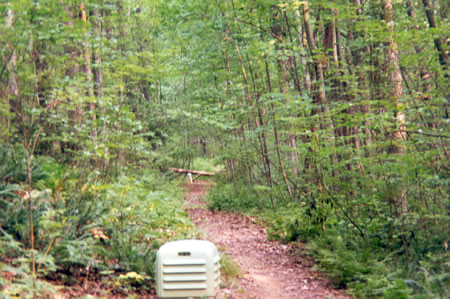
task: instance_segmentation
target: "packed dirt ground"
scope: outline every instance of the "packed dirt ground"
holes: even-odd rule
[[[280,242],[268,240],[265,228],[250,217],[231,213],[213,212],[206,208],[205,197],[211,184],[207,181],[197,181],[192,184],[186,185],[186,210],[200,232],[200,237],[211,241],[216,244],[220,252],[229,256],[239,267],[241,274],[238,278],[227,280],[221,287],[215,299],[273,299],[296,298],[351,298],[342,290],[336,290],[323,274],[312,269],[313,262],[301,253],[301,244],[281,244]],[[85,296],[89,298],[128,298],[129,294],[137,298],[157,298],[153,288],[137,288],[130,292],[122,292],[111,284],[109,280],[95,272],[85,276],[81,269],[79,275],[71,275],[73,281],[69,285],[58,276],[54,280],[50,279],[48,281],[60,289],[52,298],[77,298]]]
[[[239,266],[243,274],[239,279],[222,287],[217,298],[249,298],[268,299],[275,298],[279,299],[286,298],[349,298],[343,291],[334,289],[330,282],[320,273],[312,269],[312,261],[301,255],[299,245],[287,245],[274,241],[269,241],[264,227],[249,217],[232,213],[214,212],[207,209],[204,200],[207,190],[210,185],[207,181],[198,181],[187,186],[186,205],[188,213],[197,226],[204,234],[204,238],[214,242],[222,253],[229,255]]]

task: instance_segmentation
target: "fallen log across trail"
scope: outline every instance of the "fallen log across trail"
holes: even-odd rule
[[[193,170],[178,168],[168,168],[171,170],[178,173],[192,174],[196,175],[193,179],[192,177],[192,181],[195,181],[198,177],[203,176],[213,176],[216,174],[212,172],[203,171]]]

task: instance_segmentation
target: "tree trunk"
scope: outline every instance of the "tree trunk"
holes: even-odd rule
[[[293,195],[291,190],[289,184],[282,159],[280,148],[280,143],[279,139],[278,128],[276,120],[276,114],[274,105],[273,103],[271,104],[273,120],[274,131],[275,141],[275,145],[277,153],[277,155],[280,166],[281,173],[283,177],[288,193],[291,199],[293,199]],[[268,87],[270,94],[272,91],[269,66],[267,60],[266,58],[265,62],[266,74]]]
[[[428,69],[424,66],[420,71],[421,86],[422,96],[422,100],[428,101],[432,101],[432,96],[430,93],[432,86],[431,79],[431,75]],[[408,0],[406,4],[407,8],[408,16],[412,19],[414,24],[413,29],[412,27],[413,32],[420,30],[420,27],[417,23],[415,10],[414,8],[414,4],[412,0]],[[438,126],[432,121],[430,122],[424,122],[426,127],[436,128]],[[420,46],[415,46],[415,54],[419,54],[423,52],[423,48],[419,47]],[[422,112],[420,117],[424,118]]]
[[[21,120],[23,117],[22,104],[22,100],[20,95],[19,86],[19,82],[18,77],[16,72],[17,66],[17,56],[15,48],[9,43],[7,43],[7,47],[10,52],[8,61],[6,61],[6,67],[9,74],[7,89],[7,99],[10,111],[15,114],[12,119],[8,117],[6,126],[8,131],[6,134],[7,142],[9,142],[9,133],[11,128],[11,124],[14,123],[19,126],[22,122]],[[11,29],[15,18],[15,11],[9,10],[8,9],[6,23],[6,27]]]
[[[386,54],[388,67],[387,72],[387,77],[389,86],[387,95],[394,104],[396,108],[395,117],[395,127],[393,134],[392,133],[393,144],[390,150],[394,153],[401,154],[406,151],[404,144],[406,140],[405,123],[405,116],[401,109],[400,101],[403,94],[403,89],[401,73],[399,65],[398,48],[393,36],[394,31],[393,8],[391,0],[383,0],[384,18],[387,24],[390,35],[387,43]],[[406,198],[406,191],[402,189],[398,195],[398,204],[400,207],[403,214],[408,210]]]
[[[262,149],[262,156],[265,167],[265,174],[269,187],[272,188],[272,176],[271,172],[270,159],[268,154],[268,150],[266,137],[265,130],[262,130],[262,132],[259,136],[260,142]],[[252,105],[252,100],[250,88],[245,68],[237,41],[235,41],[235,45],[238,56],[240,63],[242,73],[246,86],[247,92],[247,96],[249,104]],[[263,113],[260,107],[257,98],[256,100],[257,108],[257,112],[259,121],[255,118],[255,122],[256,128],[266,125],[264,123]],[[272,204],[273,206],[273,199]]]
[[[324,85],[324,67],[322,57],[318,58],[312,58],[314,59],[316,74],[316,88],[318,91],[315,97],[318,104],[322,105],[326,103],[326,97]],[[316,53],[317,49],[312,30],[310,23],[310,14],[308,2],[304,2],[304,24],[306,36],[307,41],[311,51],[311,55],[315,56],[320,53]]]
[[[89,33],[87,27],[87,21],[85,7],[83,1],[80,5],[80,17],[83,22],[85,26],[85,40],[82,42],[84,50],[84,59],[85,57],[84,65],[84,69],[88,85],[88,90],[87,94],[89,98],[89,104],[90,118],[92,121],[92,125],[93,127],[91,131],[91,136],[95,149],[97,146],[97,130],[95,124],[96,116],[96,112],[94,100],[95,100],[94,93],[92,74],[91,61],[91,57],[89,45]]]
[[[439,60],[445,72],[447,70],[449,62],[449,60],[447,52],[445,48],[445,42],[440,38],[435,38],[434,41],[435,46],[439,53]],[[432,28],[437,28],[437,26],[434,15],[434,8],[432,4],[431,5],[430,0],[422,0],[425,10],[425,11],[429,25]]]
[[[306,58],[304,54],[300,54],[300,61],[303,69],[305,89],[309,92],[311,91],[311,77],[309,71],[308,63],[306,62]],[[297,24],[298,37],[299,45],[305,49],[307,44],[306,39],[305,30],[302,29],[302,23],[300,19],[300,12],[301,11],[297,10],[295,11],[296,15],[296,26]]]
[[[277,153],[278,160],[280,165],[280,169],[289,195],[291,199],[293,199],[293,195],[289,184],[284,165],[281,154],[279,133],[278,132],[278,127],[276,119],[276,111],[274,103],[272,103],[271,106],[273,123],[274,127],[275,145]],[[288,62],[280,57],[278,60],[280,84],[280,89],[281,93],[285,94],[289,92]],[[282,39],[282,28],[280,19],[282,13],[280,10],[278,15],[274,17],[274,23],[271,28],[272,34],[280,40]],[[270,72],[269,63],[265,55],[265,66],[268,89],[269,93],[272,93],[272,88]],[[287,144],[291,147],[290,138],[292,138],[295,140],[295,136],[288,136]],[[292,152],[288,154],[291,161],[296,159],[292,156],[296,154]],[[286,54],[284,49],[281,49],[283,56]],[[263,42],[264,37],[261,32],[261,39]],[[287,104],[289,100],[286,100],[286,104]],[[293,80],[296,81],[296,78]]]
[[[102,70],[102,60],[101,53],[103,32],[101,18],[98,7],[96,6],[92,10],[93,20],[92,22],[93,26],[93,31],[95,35],[97,42],[94,48],[92,56],[93,67],[94,87],[95,95],[100,105],[99,113],[102,119],[103,117],[103,126],[101,134],[102,135],[105,155],[103,159],[96,161],[102,165],[103,170],[108,164],[108,149],[106,145],[107,143],[107,122],[104,118],[106,117],[105,112],[106,103],[104,103],[103,73]]]

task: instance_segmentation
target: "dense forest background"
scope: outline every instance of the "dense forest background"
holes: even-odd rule
[[[448,148],[449,142],[448,93],[448,1],[436,0],[346,0],[322,1],[228,0],[222,1],[128,0],[106,1],[52,0],[34,1],[17,0],[0,3],[0,269],[15,274],[12,279],[0,275],[0,287],[10,295],[53,291],[43,279],[58,276],[69,280],[73,273],[95,269],[112,276],[119,269],[126,274],[111,279],[120,288],[151,287],[154,252],[168,239],[193,237],[195,230],[184,212],[178,180],[168,167],[194,168],[206,170],[222,169],[209,198],[210,208],[258,214],[269,227],[270,237],[288,242],[306,241],[309,252],[329,274],[335,284],[360,297],[425,298],[449,296],[448,215]]]

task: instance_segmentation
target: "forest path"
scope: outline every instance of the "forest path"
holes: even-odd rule
[[[312,264],[309,260],[299,255],[292,246],[281,244],[275,241],[268,241],[266,232],[264,227],[256,223],[249,217],[231,213],[213,212],[207,209],[204,199],[210,184],[206,181],[198,181],[186,186],[187,191],[186,198],[186,209],[192,219],[200,230],[206,234],[205,238],[215,243],[221,252],[229,255],[237,263],[244,274],[237,283],[230,286],[226,289],[221,289],[217,298],[243,298],[273,299],[296,298],[350,298],[341,291],[334,289],[329,282],[311,268]]]

